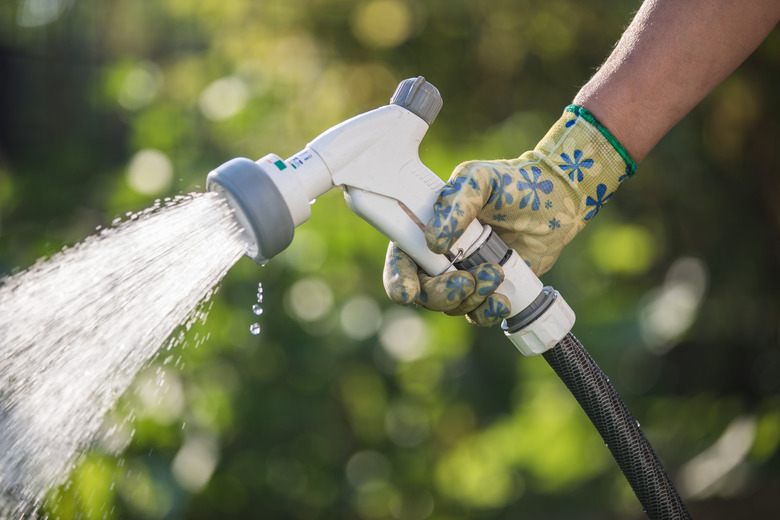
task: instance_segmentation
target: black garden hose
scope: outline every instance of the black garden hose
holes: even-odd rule
[[[650,520],[668,520],[691,519],[691,516],[658,457],[623,401],[606,376],[572,333],[568,333],[557,345],[542,355],[572,393],[600,434],[632,488]]]

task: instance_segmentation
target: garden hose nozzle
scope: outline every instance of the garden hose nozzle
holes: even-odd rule
[[[446,254],[434,254],[426,244],[423,228],[433,216],[433,205],[445,183],[419,159],[419,144],[442,106],[442,99],[437,89],[419,77],[401,81],[389,104],[354,117],[325,131],[298,153],[285,160],[274,154],[269,154],[257,161],[242,158],[232,159],[208,174],[207,187],[226,196],[244,230],[249,244],[248,256],[262,265],[287,247],[293,238],[294,229],[311,216],[310,202],[337,185],[343,189],[347,203],[352,210],[404,250],[431,276],[486,261],[501,264],[506,278],[496,291],[507,296],[513,313],[503,324],[505,332],[524,355],[541,354],[563,338],[574,324],[574,313],[556,291],[543,285],[517,253],[509,249],[490,227],[474,221]]]

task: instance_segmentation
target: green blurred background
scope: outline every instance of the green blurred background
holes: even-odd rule
[[[389,304],[380,282],[386,240],[349,212],[336,190],[319,199],[290,249],[261,269],[245,257],[231,271],[212,300],[208,321],[184,333],[184,345],[164,352],[143,372],[106,423],[119,426],[119,434],[95,446],[45,508],[58,518],[490,519],[642,518],[641,509],[591,424],[541,358],[522,358],[496,329],[477,329],[458,319]],[[514,157],[533,146],[608,53],[639,4],[637,0],[372,0],[6,0],[0,4],[0,272],[11,273],[80,240],[115,218],[152,205],[156,199],[202,190],[207,171],[234,156],[291,155],[323,130],[352,115],[386,104],[399,80],[421,74],[440,89],[446,104],[420,148],[423,161],[444,178],[464,159]],[[768,518],[775,515],[780,484],[780,362],[779,337],[780,194],[780,35],[776,29],[752,57],[665,138],[599,218],[573,242],[543,281],[559,289],[579,315],[574,331],[612,379],[670,471],[696,518]],[[264,286],[264,315],[252,315],[258,282]],[[258,337],[248,331],[254,321],[263,327]]]

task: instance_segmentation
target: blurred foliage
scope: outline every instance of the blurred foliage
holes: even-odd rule
[[[338,192],[321,197],[290,248],[262,270],[244,258],[221,284],[206,323],[182,333],[181,345],[160,352],[107,420],[107,438],[85,454],[67,485],[53,492],[47,510],[56,518],[354,518],[358,519],[577,518],[641,518],[639,507],[591,425],[542,360],[520,358],[497,330],[478,330],[457,319],[388,304],[379,281],[386,241],[349,212]],[[151,205],[155,198],[202,190],[207,171],[234,156],[290,155],[323,130],[352,115],[386,103],[400,79],[422,74],[441,90],[446,104],[422,145],[421,158],[444,178],[461,160],[516,156],[533,146],[609,51],[638,6],[637,0],[429,0],[9,0],[0,4],[0,272],[12,272],[79,240],[116,217]],[[678,483],[696,517],[770,517],[780,485],[780,352],[778,348],[780,211],[777,145],[780,140],[780,35],[776,30],[748,61],[665,138],[605,212],[567,250],[545,281],[559,289],[579,314],[575,331],[613,380]],[[251,314],[258,282],[264,286],[263,316]],[[254,321],[262,325],[258,337],[248,332]]]

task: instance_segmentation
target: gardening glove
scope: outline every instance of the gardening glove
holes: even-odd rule
[[[509,247],[515,249],[538,276],[550,269],[564,248],[603,207],[623,180],[635,174],[636,164],[618,141],[584,108],[571,104],[534,149],[512,160],[466,162],[456,168],[434,206],[434,216],[426,226],[425,235],[429,248],[436,253],[447,252],[474,218],[490,225]],[[390,244],[383,278],[386,291],[391,300],[400,304],[416,303],[429,309],[465,315],[477,325],[489,325],[499,322],[510,314],[508,299],[493,292],[504,275],[497,264],[484,264],[467,271],[454,271],[433,278],[422,273],[408,256]],[[496,275],[490,282],[478,286],[476,275],[487,278]]]

